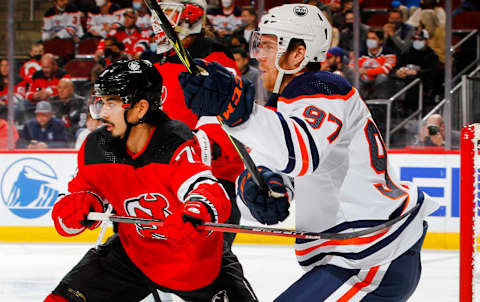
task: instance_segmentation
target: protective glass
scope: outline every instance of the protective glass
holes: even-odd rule
[[[277,47],[276,42],[269,40],[262,39],[262,35],[259,31],[254,31],[252,34],[250,42],[249,51],[250,49],[250,57],[258,59],[259,58],[264,58],[269,57],[276,56],[277,51]]]
[[[109,98],[104,98],[107,96],[97,96],[93,95],[89,100],[89,107],[90,115],[91,115],[93,119],[101,119],[101,115],[102,111],[110,111],[118,107],[126,108],[129,105],[124,105],[118,102],[114,102],[107,99]]]

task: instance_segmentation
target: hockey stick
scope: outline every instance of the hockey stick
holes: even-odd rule
[[[417,205],[396,218],[386,221],[386,222],[376,226],[357,231],[342,233],[308,232],[304,232],[286,229],[258,226],[250,226],[230,224],[214,223],[206,223],[195,226],[199,230],[235,233],[244,233],[264,235],[288,237],[318,240],[318,239],[327,240],[345,240],[359,237],[382,231],[386,231],[386,229],[403,219],[416,210],[421,205],[417,203]],[[163,226],[164,220],[146,218],[142,218],[127,216],[120,216],[103,213],[92,212],[88,214],[88,220],[103,221],[108,220],[114,222],[127,223],[131,223],[149,225]]]
[[[201,72],[194,62],[191,56],[179,38],[173,27],[156,0],[144,0],[151,12],[157,16],[160,21],[160,25],[167,38],[175,50],[179,58],[190,74],[197,75],[207,71],[202,70]],[[284,196],[284,194],[272,191],[265,182],[259,173],[256,166],[245,147],[236,139],[232,137],[227,133],[228,138],[229,138],[247,169],[250,173],[254,181],[260,188],[261,192],[266,193],[275,198],[279,198]],[[219,122],[222,126],[222,123],[219,119]]]
[[[108,224],[109,221],[103,221],[101,225],[100,229],[95,246],[95,248],[98,248],[102,243],[103,239],[105,235]],[[107,209],[105,212],[105,214],[110,215],[113,209],[112,205],[110,204],[108,204]]]

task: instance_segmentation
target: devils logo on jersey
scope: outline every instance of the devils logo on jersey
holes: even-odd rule
[[[171,214],[168,199],[159,193],[145,193],[136,197],[125,200],[124,204],[126,213],[130,216],[134,217],[149,218],[164,220],[167,216]],[[146,238],[161,239],[165,239],[165,235],[158,233],[158,226],[154,225],[136,224],[137,233],[141,236]]]

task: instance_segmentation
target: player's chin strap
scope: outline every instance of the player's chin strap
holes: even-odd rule
[[[283,53],[276,57],[275,65],[277,69],[279,72],[276,78],[274,88],[272,92],[276,94],[279,94],[279,90],[283,80],[285,74],[294,74],[298,72],[304,68],[307,65],[308,61],[306,57],[304,59],[297,68],[296,68],[292,70],[286,70],[280,67],[279,62],[280,58],[283,54]]]

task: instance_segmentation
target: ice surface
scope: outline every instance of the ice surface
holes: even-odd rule
[[[62,277],[80,260],[83,255],[92,245],[86,244],[17,244],[5,243],[0,245],[0,301],[17,302],[40,302],[57,284]],[[243,265],[245,273],[261,302],[271,301],[294,281],[300,277],[303,272],[297,264],[292,246],[254,245],[234,245],[234,250]],[[424,250],[422,254],[423,271],[422,278],[416,292],[409,301],[422,302],[426,301],[445,302],[458,301],[459,276],[458,267],[459,251],[436,251]],[[144,301],[154,301],[148,298]],[[175,297],[173,301],[179,301]]]

